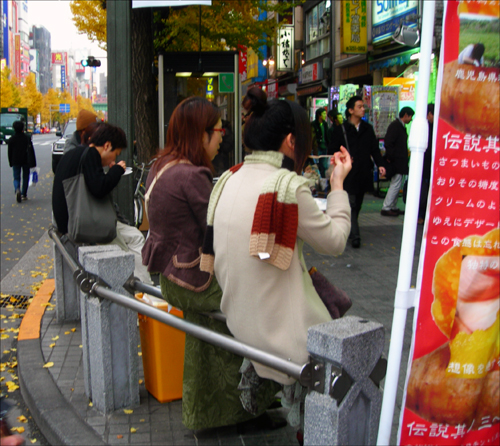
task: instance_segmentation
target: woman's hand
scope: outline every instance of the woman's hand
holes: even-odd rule
[[[340,152],[334,153],[330,160],[331,163],[334,167],[330,179],[331,190],[343,190],[343,183],[345,178],[350,171],[352,167],[352,159],[350,155],[344,146],[340,146]]]

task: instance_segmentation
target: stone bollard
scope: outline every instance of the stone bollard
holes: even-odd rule
[[[86,295],[85,316],[85,326],[86,339],[82,342],[87,344],[87,354],[83,353],[88,362],[88,380],[90,384],[90,393],[94,407],[106,414],[115,410],[126,407],[132,407],[139,404],[138,361],[138,350],[139,338],[136,313],[108,300]],[[80,258],[83,267],[87,272],[97,275],[110,286],[111,290],[124,295],[131,296],[122,286],[134,272],[134,256],[119,249],[112,249],[108,246],[97,246],[93,252],[82,251]]]
[[[63,256],[55,244],[53,244],[54,254],[55,273],[56,314],[57,322],[62,323],[66,321],[75,321],[80,320],[80,315],[79,288],[74,279],[72,270],[66,262]],[[78,247],[67,239],[63,243],[66,249],[71,256],[76,259]]]
[[[79,290],[80,296],[80,308],[81,328],[82,344],[83,366],[84,386],[86,395],[92,400],[92,395],[90,373],[90,361],[89,357],[90,351],[88,341],[87,305],[87,300],[84,293]],[[83,246],[78,249],[78,254],[79,262],[83,265],[86,254],[87,255],[98,252],[106,252],[115,251],[122,252],[120,248],[116,245],[94,245],[90,246]]]
[[[304,445],[376,445],[382,398],[382,394],[378,386],[385,373],[386,360],[381,358],[384,345],[384,330],[383,325],[353,316],[348,316],[331,322],[314,326],[308,330],[308,350],[312,358],[326,365],[318,370],[324,377],[324,388],[319,391],[310,391],[305,400],[305,418]]]

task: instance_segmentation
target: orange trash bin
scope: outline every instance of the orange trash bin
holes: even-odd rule
[[[146,389],[161,403],[172,401],[182,398],[184,356],[185,342],[185,333],[149,317],[138,313],[143,365]],[[148,295],[138,293],[135,298],[168,313],[168,303],[161,299]],[[171,306],[169,313],[178,317],[183,317],[183,311]]]

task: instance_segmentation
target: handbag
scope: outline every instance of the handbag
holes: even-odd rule
[[[352,302],[345,291],[330,283],[327,278],[314,267],[312,267],[309,271],[314,287],[319,296],[326,307],[333,320],[341,317],[349,310],[352,305]]]
[[[98,243],[105,244],[110,242],[116,238],[116,225],[117,219],[112,200],[111,193],[101,199],[93,196],[87,187],[82,169],[82,161],[90,148],[87,148],[81,157],[77,175],[62,181],[68,209],[68,234],[73,241],[77,243],[81,243],[94,244]]]

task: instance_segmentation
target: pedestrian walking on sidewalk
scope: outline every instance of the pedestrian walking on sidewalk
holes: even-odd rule
[[[143,263],[147,265],[150,272],[160,272],[160,283],[163,296],[171,304],[184,312],[184,319],[195,324],[226,335],[231,335],[225,323],[200,314],[204,312],[220,311],[222,292],[214,275],[200,271],[200,253],[206,229],[207,208],[212,187],[212,161],[219,149],[224,133],[219,109],[205,98],[192,97],[181,102],[173,112],[167,131],[167,142],[151,169],[147,179],[146,206],[151,229],[143,250]],[[182,421],[187,428],[196,430],[235,424],[256,417],[243,409],[238,386],[241,376],[239,371],[243,361],[241,357],[186,334],[182,406]],[[259,407],[257,415],[262,414],[274,400],[278,389],[273,382],[269,381],[259,389]]]
[[[344,188],[348,193],[351,210],[351,231],[349,237],[353,248],[359,248],[361,244],[361,238],[358,220],[364,197],[365,192],[373,190],[373,159],[378,167],[381,176],[385,175],[385,164],[381,155],[375,133],[372,126],[362,119],[365,114],[364,102],[360,96],[352,96],[346,104],[346,120],[334,129],[330,143],[328,153],[332,154],[339,151],[341,146],[346,147],[353,159],[352,169],[347,176],[344,183]]]
[[[8,156],[9,164],[13,171],[15,195],[18,203],[27,200],[27,194],[29,183],[30,168],[36,167],[36,158],[31,138],[24,132],[24,122],[20,121],[14,121],[13,126],[15,133],[8,141]],[[21,183],[21,172],[22,174],[22,186]]]
[[[391,182],[384,201],[381,212],[381,216],[389,216],[396,217],[405,213],[397,207],[397,202],[402,183],[403,175],[408,175],[409,170],[408,137],[406,129],[406,125],[411,122],[415,112],[411,107],[403,107],[399,113],[399,117],[390,124],[387,130],[384,140],[384,144],[386,151],[385,160],[386,158],[388,174],[391,178]]]

